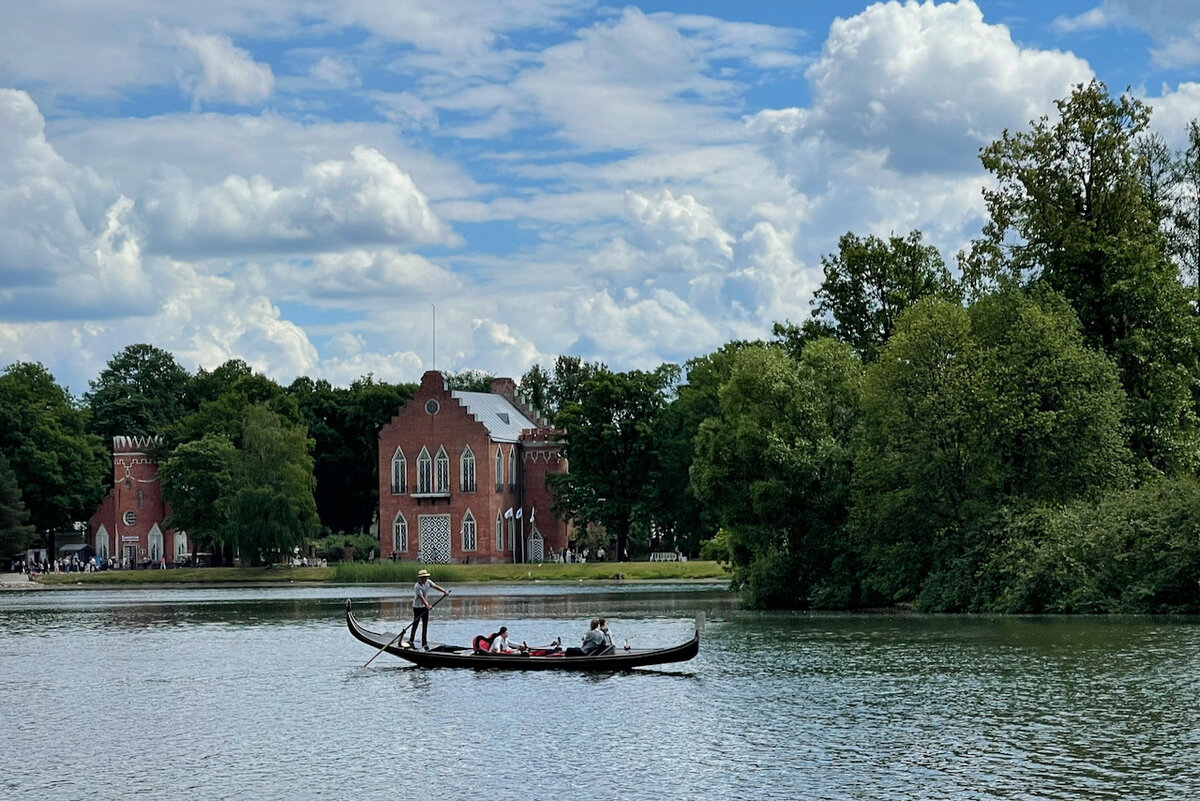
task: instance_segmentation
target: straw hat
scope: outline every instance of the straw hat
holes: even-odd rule
[[[417,578],[428,577],[430,576],[428,571],[422,568],[417,574]]]

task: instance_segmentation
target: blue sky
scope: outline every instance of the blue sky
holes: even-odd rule
[[[766,336],[774,321],[803,321],[821,277],[820,259],[844,232],[885,235],[918,229],[951,260],[984,222],[977,148],[1045,113],[1076,84],[1097,77],[1117,93],[1127,87],[1154,108],[1154,126],[1171,144],[1182,144],[1186,122],[1200,115],[1200,0],[916,3],[790,2],[656,2],[619,6],[576,0],[339,0],[89,4],[0,0],[0,364],[38,360],[78,394],[125,345],[145,341],[171,351],[189,371],[239,357],[284,384],[303,374],[343,385],[368,372],[388,381],[413,381],[434,365],[432,317],[437,303],[436,367],[514,376],[565,353],[628,370],[687,360],[733,339]]]

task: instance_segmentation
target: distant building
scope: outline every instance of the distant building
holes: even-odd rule
[[[418,391],[379,432],[380,556],[428,563],[501,562],[538,562],[567,547],[568,525],[552,516],[548,476],[568,471],[562,451],[562,432],[551,428],[516,395],[516,385],[510,377],[493,380],[489,392],[449,391],[441,372],[425,372]]]
[[[156,437],[135,437],[119,436],[113,438],[113,487],[88,522],[88,541],[100,559],[116,558],[118,562],[129,566],[158,565],[164,557],[168,562],[180,560],[188,554],[187,532],[164,529],[164,522],[170,511],[162,495],[157,462],[150,457],[150,450],[160,442]]]

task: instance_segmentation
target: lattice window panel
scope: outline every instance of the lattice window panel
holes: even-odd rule
[[[544,539],[536,530],[529,539],[529,550],[528,561],[535,562],[542,562],[544,559]]]
[[[451,551],[450,536],[450,515],[424,515],[419,518],[419,561],[428,564],[449,564]]]

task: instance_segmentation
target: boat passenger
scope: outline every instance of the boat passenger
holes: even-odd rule
[[[492,641],[489,653],[498,654],[511,654],[519,651],[523,653],[528,651],[528,646],[523,642],[519,645],[512,643],[508,637],[508,627],[502,626]]]
[[[604,633],[599,629],[603,619],[596,618],[591,621],[590,628],[587,634],[583,639],[581,649],[584,655],[591,655],[599,652],[606,648],[605,638]]]

